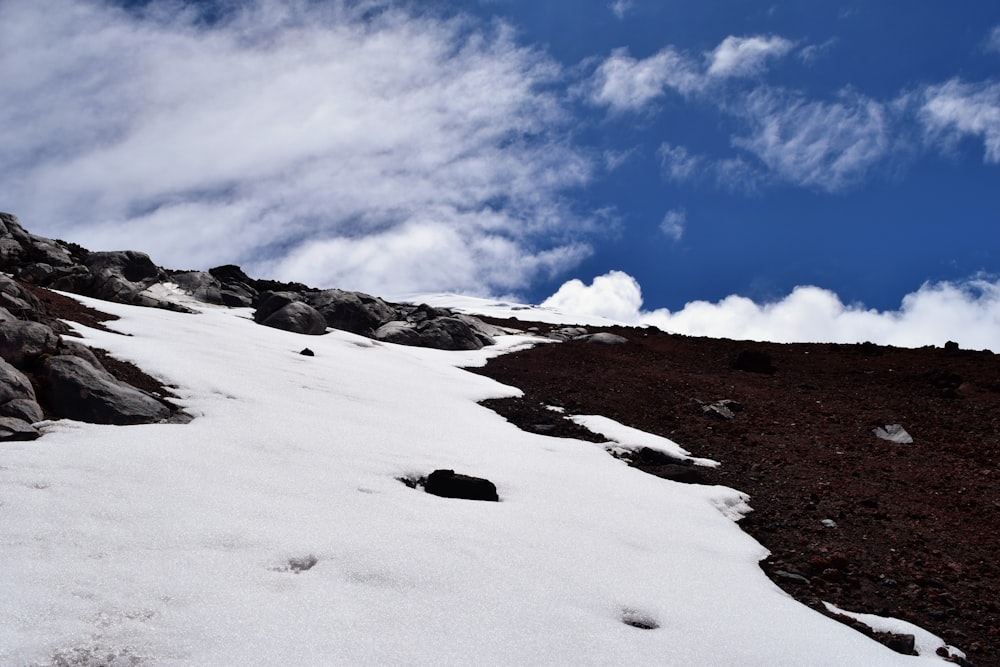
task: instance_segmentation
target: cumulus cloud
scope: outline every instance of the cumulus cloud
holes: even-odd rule
[[[984,158],[987,163],[1000,163],[1000,82],[965,83],[955,78],[945,83],[929,87],[924,91],[920,117],[930,139],[946,148],[953,147],[961,138],[970,136],[983,140],[985,154]]]
[[[596,277],[589,286],[577,279],[565,282],[555,293],[540,304],[543,307],[554,308],[566,313],[584,315],[595,315],[626,323],[634,323],[642,305],[641,289],[638,283],[632,276],[620,271],[612,271],[604,275]]]
[[[563,74],[547,55],[517,44],[509,29],[460,17],[447,19],[373,3],[348,4],[257,0],[232,5],[212,21],[203,20],[196,3],[162,2],[131,12],[102,0],[9,0],[0,4],[0,40],[15,57],[0,59],[6,102],[0,106],[0,152],[6,158],[0,182],[3,203],[34,232],[71,239],[93,248],[145,248],[163,265],[196,268],[235,260],[251,271],[277,270],[275,277],[381,292],[404,284],[408,290],[505,291],[568,267],[590,251],[574,232],[588,223],[569,206],[567,192],[590,181],[595,165],[567,140],[568,117],[552,87]]]
[[[660,225],[660,230],[668,237],[675,241],[679,241],[683,237],[687,224],[687,218],[685,210],[681,209],[672,209],[666,213]]]
[[[733,139],[734,145],[755,155],[767,167],[771,177],[800,186],[814,187],[831,192],[843,189],[859,181],[872,166],[890,153],[893,128],[890,121],[890,109],[884,104],[859,94],[844,92],[837,101],[829,102],[809,100],[785,91],[760,88],[750,93],[741,109],[751,127],[750,133]]]
[[[881,311],[843,303],[834,292],[814,286],[799,286],[781,300],[763,304],[735,295],[716,302],[694,301],[675,313],[665,309],[644,311],[640,285],[633,277],[619,270],[595,278],[589,286],[578,280],[568,282],[542,304],[559,308],[562,312],[606,317],[631,325],[653,325],[670,332],[688,335],[780,342],[826,342],[855,343],[864,341],[907,347],[939,345],[952,339],[968,349],[990,349],[1000,354],[1000,280],[983,277],[961,282],[928,283],[904,297],[898,310]]]
[[[794,43],[784,38],[776,36],[762,36],[744,37],[728,36],[711,52],[705,56],[708,62],[707,75],[718,77],[740,77],[755,76],[763,72],[768,61],[785,56],[793,49]]]

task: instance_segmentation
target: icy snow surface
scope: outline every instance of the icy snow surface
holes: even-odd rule
[[[48,423],[39,441],[3,443],[0,453],[0,660],[2,665],[567,665],[931,665],[931,658],[905,658],[792,600],[767,579],[756,564],[766,551],[719,510],[719,500],[739,505],[743,495],[720,487],[700,488],[664,481],[629,468],[592,444],[522,432],[475,401],[519,392],[455,366],[479,364],[499,349],[457,353],[380,344],[341,331],[309,338],[253,324],[248,310],[205,309],[194,315],[81,300],[123,318],[108,324],[129,337],[78,327],[88,343],[105,348],[175,386],[181,404],[197,418],[188,425],[100,426],[67,421]],[[426,474],[445,467],[495,481],[502,503],[442,499],[405,486],[396,479]],[[525,344],[525,337],[502,337],[498,349]],[[656,630],[631,627],[622,618],[656,623]],[[316,357],[297,354],[307,345]]]

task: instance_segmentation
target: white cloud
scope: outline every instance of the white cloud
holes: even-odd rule
[[[704,92],[710,89],[713,83],[727,79],[753,76],[762,72],[768,61],[785,55],[794,47],[793,43],[781,37],[742,37],[728,36],[706,57],[704,65],[688,54],[669,46],[644,59],[634,59],[625,48],[617,48],[597,68],[587,86],[587,96],[592,104],[608,107],[614,113],[641,111],[671,90],[685,96]]]
[[[707,74],[714,77],[743,77],[756,76],[763,72],[768,61],[782,57],[792,50],[794,43],[784,38],[776,36],[762,36],[744,37],[728,36],[711,52],[705,55],[709,64]]]
[[[638,111],[664,95],[668,89],[673,89],[682,94],[692,92],[701,85],[700,76],[690,58],[669,47],[641,61],[631,57],[625,48],[616,49],[597,69],[590,83],[589,98],[593,104],[608,106],[613,112]]]
[[[612,271],[604,275],[596,277],[590,285],[586,285],[577,278],[566,282],[551,296],[540,304],[543,307],[555,308],[569,314],[596,315],[627,323],[634,323],[643,301],[639,284],[632,276],[620,271]]]
[[[870,98],[845,91],[836,102],[807,101],[796,95],[761,87],[747,96],[739,110],[751,125],[751,133],[733,140],[734,145],[752,153],[766,165],[772,177],[795,185],[817,188],[831,192],[841,190],[861,180],[872,166],[890,154],[892,127],[887,106]]]
[[[681,183],[688,181],[698,176],[704,167],[705,158],[698,155],[692,155],[686,147],[672,144],[665,142],[659,148],[657,154],[660,159],[664,175],[671,181]]]
[[[628,13],[633,9],[634,5],[633,0],[614,0],[609,6],[611,10],[619,20],[623,20]]]
[[[987,37],[985,45],[985,51],[992,52],[1000,53],[1000,25],[996,25],[990,32]]]
[[[573,235],[586,223],[571,210],[564,193],[589,181],[595,166],[566,139],[567,116],[551,86],[563,73],[545,54],[517,45],[509,29],[461,18],[447,20],[379,6],[261,0],[239,4],[221,21],[208,26],[181,4],[159,3],[142,18],[97,0],[9,1],[0,4],[0,41],[18,57],[0,59],[6,102],[0,106],[0,152],[6,157],[0,185],[4,205],[36,233],[69,238],[90,247],[147,249],[160,264],[195,268],[236,260],[249,270],[275,268],[282,277],[324,286],[346,283],[375,292],[404,283],[411,290],[506,288],[565,267],[589,252]]]
[[[679,241],[683,237],[687,224],[687,218],[685,210],[681,208],[671,210],[666,213],[660,225],[660,230],[668,237],[675,241]]]
[[[783,299],[762,305],[742,296],[730,296],[718,302],[694,301],[675,313],[665,309],[643,311],[641,288],[634,278],[618,270],[595,278],[590,287],[578,280],[568,282],[542,304],[559,308],[563,312],[606,317],[628,324],[650,324],[670,332],[688,335],[783,342],[831,342],[850,343],[870,341],[880,344],[913,347],[931,344],[939,346],[952,339],[968,349],[990,349],[1000,354],[1000,279],[977,278],[962,282],[928,283],[904,297],[898,311],[879,311],[858,305],[846,305],[831,291],[812,286],[797,287]]]
[[[984,159],[988,163],[1000,163],[1000,82],[964,83],[957,79],[953,79],[943,84],[928,87],[924,92],[924,101],[919,115],[930,138],[947,149],[965,136],[975,136],[983,141],[985,153]]]

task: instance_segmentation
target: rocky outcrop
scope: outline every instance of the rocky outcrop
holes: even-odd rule
[[[306,302],[322,314],[328,326],[372,338],[376,330],[386,322],[396,319],[398,310],[380,298],[363,293],[333,289],[329,289],[305,295]]]
[[[168,271],[156,265],[148,255],[134,251],[91,252],[77,245],[33,235],[23,229],[15,216],[0,213],[0,270],[12,271],[18,279],[36,285],[122,303],[186,311],[184,307],[158,297],[151,288],[160,283],[173,283],[195,299],[208,304],[232,307],[256,307],[254,318],[257,323],[292,332],[314,335],[323,333],[329,327],[388,342],[450,350],[472,350],[491,344],[498,330],[476,318],[425,305],[394,304],[366,293],[336,289],[315,290],[302,284],[253,279],[237,265],[218,266],[207,271]],[[0,281],[0,307],[8,307],[17,319],[33,319],[21,315],[33,312],[35,306],[13,280]]]
[[[43,365],[47,382],[50,403],[60,406],[61,416],[91,423],[124,425],[155,422],[166,419],[170,413],[170,409],[155,398],[135,388],[120,382],[105,370],[95,367],[80,357],[64,355],[47,358]]]

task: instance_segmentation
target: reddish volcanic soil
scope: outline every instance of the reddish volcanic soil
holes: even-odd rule
[[[524,390],[524,398],[487,402],[523,429],[579,437],[579,430],[542,405],[562,406],[570,414],[601,414],[628,425],[672,439],[695,455],[721,461],[719,469],[699,469],[707,483],[724,485],[749,493],[754,511],[739,524],[773,553],[761,566],[788,593],[817,610],[825,600],[845,609],[896,617],[924,627],[965,652],[975,667],[1000,666],[1000,462],[1000,355],[956,348],[901,349],[871,345],[773,344],[677,336],[650,329],[605,328],[630,340],[621,346],[578,342],[548,344],[493,359],[484,369],[470,369]],[[739,371],[731,365],[743,352],[762,353],[774,372]],[[900,423],[913,438],[913,444],[899,444],[876,438],[873,428]],[[704,413],[702,404],[731,398],[743,408],[728,419]],[[490,320],[494,323],[524,329],[530,324],[514,320]],[[659,472],[662,461],[646,461],[648,472]]]

